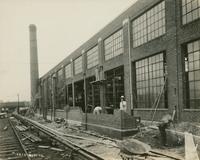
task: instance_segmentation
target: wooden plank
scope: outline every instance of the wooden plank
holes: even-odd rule
[[[191,133],[185,132],[185,160],[199,160],[199,157],[198,156],[196,147],[194,143],[193,136]]]

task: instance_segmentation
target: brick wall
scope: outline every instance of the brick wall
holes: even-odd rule
[[[135,118],[131,116],[123,111],[118,110],[118,111],[113,114],[114,115],[108,114],[103,114],[97,115],[91,114],[87,114],[87,127],[89,130],[93,130],[105,135],[106,135],[121,139],[124,136],[130,135],[135,133],[137,131],[135,122]],[[84,113],[82,121],[84,126],[86,125],[86,116]]]

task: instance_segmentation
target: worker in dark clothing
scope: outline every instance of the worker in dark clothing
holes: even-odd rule
[[[161,120],[161,122],[158,127],[160,132],[161,138],[161,142],[163,146],[167,146],[167,140],[166,129],[170,126],[171,122],[172,124],[175,116],[175,112],[176,112],[174,109],[172,116],[168,114],[163,116]]]

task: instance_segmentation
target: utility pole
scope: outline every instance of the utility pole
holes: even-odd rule
[[[19,94],[17,94],[18,100],[17,112],[19,115]]]
[[[88,122],[87,115],[87,99],[86,94],[87,96],[86,87],[86,73],[83,73],[84,87],[84,99],[85,113],[85,130],[87,130],[87,120]]]
[[[53,117],[54,122],[55,120],[55,110],[56,100],[55,93],[56,87],[55,89],[56,85],[56,75],[54,74],[52,78],[52,105],[53,109],[52,107]],[[52,118],[51,117],[51,119],[52,119]]]

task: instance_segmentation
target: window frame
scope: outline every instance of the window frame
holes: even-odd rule
[[[197,8],[196,9],[192,9],[192,4],[193,0],[189,0],[191,1],[188,3],[186,2],[184,6],[183,1],[184,0],[181,0],[181,4],[180,8],[181,12],[181,24],[184,26],[188,24],[192,23],[200,19],[200,1],[198,0],[197,1]],[[191,16],[192,20],[188,22],[187,19],[188,12],[189,13],[191,13]],[[187,12],[187,4],[188,4],[191,3],[191,11]],[[196,19],[193,19],[193,15],[194,11],[197,11],[197,15]],[[186,16],[185,21],[185,22],[184,24],[183,17]],[[183,13],[183,9],[185,6],[185,14]]]
[[[66,79],[68,79],[72,77],[72,63],[68,63],[70,64],[65,65],[64,69],[65,75],[65,80]],[[67,70],[68,71],[67,69],[66,71],[67,68],[68,67],[69,67],[69,72],[70,73],[69,76],[66,76],[67,74],[66,73],[68,73]]]
[[[99,49],[98,44],[89,49],[86,53],[86,57],[87,61],[86,60],[87,64],[87,69],[90,69],[98,65],[99,63]],[[97,56],[97,58],[93,59],[93,58]],[[92,61],[89,61],[89,57],[90,59]]]
[[[74,73],[75,75],[79,74],[83,72],[83,56],[81,55],[75,59],[74,60]],[[77,61],[80,59],[78,58],[82,59],[80,61],[81,64],[80,64],[77,66]],[[78,73],[77,70],[77,68],[78,66],[82,66],[78,68],[79,70],[80,68],[80,72],[78,69]]]
[[[198,87],[195,86],[200,86],[200,52],[200,39],[196,39],[196,40],[189,42],[184,45],[184,52],[183,57],[184,71],[185,75],[184,73],[185,85],[184,83],[185,89],[184,88],[185,94],[185,109],[190,109],[188,110],[196,109],[200,109],[200,104],[198,107],[198,103],[197,101],[199,100],[200,102],[200,98],[198,99],[199,95],[195,95],[199,92],[200,94],[200,87],[197,89]],[[194,50],[194,44],[195,42],[198,43],[199,47],[197,50]],[[192,83],[194,84],[193,89],[193,97],[191,97],[191,89],[190,87]],[[193,47],[190,53],[188,50],[188,47],[190,43]],[[198,66],[199,68],[195,69],[194,62],[197,62],[198,60]],[[199,59],[195,60],[197,59],[194,60],[194,54],[197,54],[199,57]],[[199,73],[198,78],[194,76],[197,74],[195,73]],[[194,67],[190,68],[190,63],[194,63],[191,65]],[[190,78],[190,74],[191,76],[193,73],[193,79]],[[191,60],[190,62],[190,58],[193,58],[192,62]],[[193,100],[193,107],[191,104]],[[199,85],[196,85],[197,82]]]
[[[123,54],[124,52],[124,41],[123,28],[120,28],[105,38],[103,42],[104,54],[104,60],[107,61],[108,61],[118,56]],[[109,53],[110,54],[106,54],[106,50],[110,50]],[[120,33],[121,31],[121,34],[116,37],[115,36]],[[106,41],[109,41],[107,44]],[[108,40],[111,39],[110,41]],[[117,53],[118,52],[120,53]],[[106,58],[107,57],[109,58]]]
[[[165,0],[163,0],[157,3],[149,9],[144,12],[135,18],[131,21],[132,39],[132,47],[135,48],[136,48],[157,38],[158,38],[166,34],[166,5]],[[145,27],[139,30],[135,27],[139,27],[137,26],[141,24],[145,24]],[[156,13],[157,14],[154,14],[153,11],[154,10],[160,6],[158,5],[161,5],[161,9],[160,10],[158,8]],[[163,24],[159,27],[159,22],[161,23],[161,20]],[[162,14],[164,13],[164,15],[159,16],[159,13]],[[155,24],[157,24],[158,26],[157,30],[156,28],[155,30],[156,26]],[[155,19],[155,15],[159,18]],[[149,27],[153,26],[153,30]],[[156,35],[155,37],[155,33],[158,33],[157,37]],[[144,32],[145,29],[146,34],[142,33]],[[164,5],[164,8],[162,8],[162,5]],[[138,35],[141,35],[141,34],[143,35],[138,37]],[[137,21],[142,22],[138,24],[139,23]],[[153,20],[151,19],[149,18],[153,18]],[[144,18],[142,18],[142,17],[146,17]],[[153,37],[153,38],[150,37],[154,36]],[[150,26],[149,24],[150,22]],[[140,26],[139,28],[141,28]]]
[[[163,97],[163,102],[162,100],[163,105],[158,109],[167,109],[168,107],[168,96],[166,76],[167,72],[166,63],[166,53],[167,52],[164,51],[157,53],[147,57],[145,57],[134,62],[134,73],[135,77],[134,88],[136,96],[136,100],[135,104],[137,109],[152,109],[151,105],[153,105],[156,98],[159,94],[162,88],[164,83],[165,83],[165,85],[162,97]],[[138,102],[138,92],[141,93],[141,98],[144,98],[144,107],[139,107],[139,105],[141,106]],[[160,56],[160,58],[162,54],[162,59],[158,60],[156,56]],[[155,96],[151,93],[155,93],[159,92]],[[156,87],[161,89],[159,90],[155,89]],[[158,65],[159,64],[162,64],[162,67],[159,65],[159,68]],[[142,65],[143,60],[145,65]],[[160,74],[161,72],[162,70],[162,74]],[[139,88],[138,90],[138,86],[140,86]],[[146,94],[144,97],[144,93]],[[139,72],[139,74],[136,73]],[[140,69],[142,70],[137,70]]]

